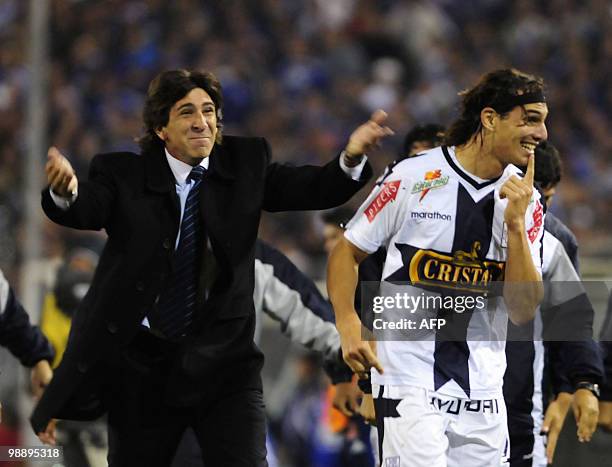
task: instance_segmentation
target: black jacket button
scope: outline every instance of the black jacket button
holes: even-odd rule
[[[117,332],[118,328],[116,323],[112,322],[108,322],[107,325],[107,329],[111,334],[115,334]]]

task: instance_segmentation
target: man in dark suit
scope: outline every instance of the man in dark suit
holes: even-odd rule
[[[212,74],[180,70],[162,72],[149,86],[143,114],[146,134],[140,140],[143,155],[122,152],[95,156],[91,163],[88,182],[78,181],[68,161],[54,148],[50,148],[47,169],[49,188],[43,190],[42,206],[49,218],[62,225],[80,229],[106,229],[108,239],[90,289],[74,317],[67,349],[52,381],[31,417],[32,427],[44,442],[54,442],[50,418],[87,419],[109,411],[109,465],[168,466],[185,427],[192,426],[202,447],[206,466],[265,465],[265,426],[260,378],[263,356],[253,341],[255,318],[253,308],[254,250],[261,210],[275,211],[329,208],[346,202],[366,181],[372,173],[362,154],[392,131],[383,125],[386,115],[380,110],[353,132],[342,155],[322,167],[291,167],[270,163],[270,151],[265,139],[222,136],[220,129],[222,106],[221,85]]]

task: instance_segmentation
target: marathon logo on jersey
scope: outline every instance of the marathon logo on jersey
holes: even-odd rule
[[[479,293],[491,292],[489,286],[491,282],[503,280],[505,263],[491,260],[482,260],[478,257],[481,246],[479,241],[473,243],[472,252],[458,251],[451,255],[436,252],[429,250],[418,250],[411,259],[409,267],[409,276],[411,281],[417,285],[432,286]]]
[[[532,216],[533,224],[531,228],[527,230],[528,237],[531,243],[534,243],[537,238],[541,228],[543,224],[543,206],[539,200],[536,200],[535,203],[536,203],[534,211]]]
[[[376,197],[365,210],[365,214],[370,224],[378,214],[384,207],[388,203],[395,200],[400,187],[401,181],[397,180],[398,181],[384,182],[379,193]]]
[[[396,457],[391,457],[385,458],[384,463],[384,467],[401,467],[401,461],[399,456],[394,456]]]
[[[449,180],[449,176],[442,177],[441,168],[436,170],[426,172],[424,176],[424,180],[418,182],[413,185],[412,190],[412,194],[421,192],[421,195],[419,199],[419,202],[423,200],[425,196],[430,190],[434,189],[439,188],[446,185]]]
[[[439,212],[435,211],[430,212],[426,211],[419,212],[417,211],[411,211],[411,218],[421,220],[425,219],[434,220],[452,221],[452,215],[448,214],[443,214]]]

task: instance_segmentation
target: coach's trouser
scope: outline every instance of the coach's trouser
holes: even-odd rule
[[[473,400],[448,397],[422,388],[410,386],[374,386],[376,416],[379,437],[380,461],[382,467],[487,467],[504,465],[505,460],[508,456],[507,427],[506,410],[503,398],[484,400]]]

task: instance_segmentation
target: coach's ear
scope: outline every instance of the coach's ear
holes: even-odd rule
[[[159,140],[165,141],[166,137],[165,128],[163,127],[161,127],[155,130],[156,135],[161,139]]]
[[[492,107],[486,107],[481,110],[480,117],[482,127],[492,132],[495,128],[497,113]]]

